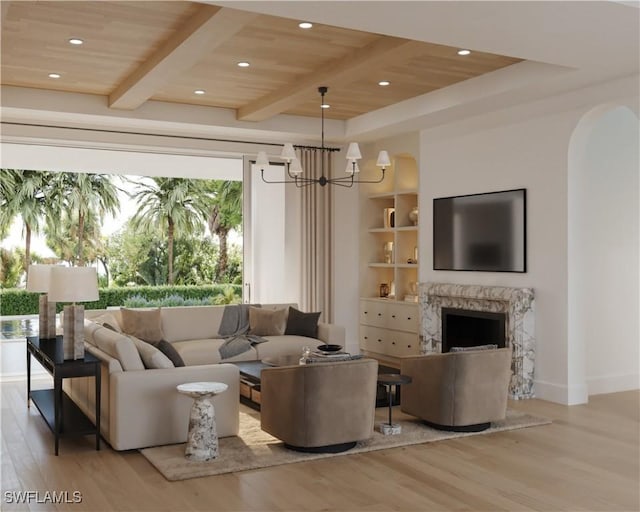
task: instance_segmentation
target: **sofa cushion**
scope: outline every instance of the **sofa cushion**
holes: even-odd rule
[[[153,345],[137,338],[133,336],[128,337],[133,341],[144,364],[145,368],[150,369],[167,368],[171,368],[175,367],[174,362],[161,351]]]
[[[288,311],[287,323],[284,335],[295,335],[304,336],[312,338],[317,338],[318,332],[318,322],[321,312],[317,312],[305,313],[298,310],[296,308],[290,307]]]
[[[111,330],[89,320],[85,320],[85,340],[89,343],[97,347],[110,356],[118,360],[125,371],[138,370],[144,370],[144,365],[136,347],[133,341],[125,335]]]
[[[171,343],[181,341],[216,338],[224,309],[224,306],[188,306],[186,307],[163,307],[161,310],[162,324],[162,328],[165,340]]]
[[[274,336],[283,335],[286,327],[287,317],[287,309],[281,309],[271,310],[254,307],[249,307],[249,333],[258,336]]]
[[[134,336],[144,341],[151,343],[157,343],[164,339],[164,335],[162,330],[161,315],[160,308],[155,308],[143,310],[137,310],[121,308],[122,327],[122,331],[127,334]]]
[[[195,340],[188,340],[175,342],[171,344],[177,351],[183,360],[186,366],[213,364],[222,362],[219,351],[220,346],[225,342],[221,339],[197,339]],[[255,348],[251,348],[250,350],[236,356],[224,360],[224,362],[255,360],[259,358]]]

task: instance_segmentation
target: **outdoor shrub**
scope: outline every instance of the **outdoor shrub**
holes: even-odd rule
[[[109,288],[100,288],[98,301],[84,303],[85,309],[105,309],[109,306],[147,307],[152,306],[151,301],[159,301],[158,306],[175,306],[209,304],[223,304],[241,301],[242,293],[241,285],[217,284],[215,285],[191,286],[148,286]],[[0,314],[4,316],[38,314],[38,294],[16,289],[0,290]],[[58,302],[57,307],[58,312],[62,311],[64,304]]]

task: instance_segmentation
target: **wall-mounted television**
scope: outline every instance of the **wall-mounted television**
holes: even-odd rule
[[[433,202],[433,270],[509,272],[526,272],[526,189],[511,190],[451,197],[435,198]]]

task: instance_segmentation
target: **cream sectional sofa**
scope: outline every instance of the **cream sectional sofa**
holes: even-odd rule
[[[151,369],[146,369],[133,338],[92,321],[108,313],[118,324],[121,320],[120,310],[87,311],[85,321],[85,348],[102,361],[101,384],[101,432],[104,439],[116,450],[123,450],[185,442],[187,438],[189,411],[193,400],[176,392],[176,386],[185,382],[208,381],[223,382],[229,386],[228,390],[213,399],[216,412],[217,433],[221,437],[237,435],[239,426],[239,368],[227,362],[259,359],[281,355],[301,354],[303,346],[314,347],[323,343],[344,344],[345,331],[343,327],[319,322],[317,339],[297,335],[266,336],[267,342],[256,345],[248,351],[222,362],[218,349],[224,341],[217,336],[225,306],[161,307],[160,314],[164,339],[172,344],[185,362],[185,366]],[[77,378],[64,380],[64,389],[88,416],[95,422],[95,386],[92,378]],[[296,304],[261,305],[269,309],[287,308]]]

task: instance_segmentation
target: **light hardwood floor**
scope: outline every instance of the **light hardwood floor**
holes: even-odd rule
[[[53,437],[34,407],[26,409],[26,382],[1,384],[2,411],[1,426],[2,510],[145,511],[381,511],[385,510],[408,511],[529,511],[640,511],[639,457],[640,391],[593,396],[588,405],[568,407],[538,400],[511,402],[510,407],[550,418],[554,423],[545,426],[353,455],[245,472],[168,483],[137,451],[115,452],[106,443],[99,453],[95,451],[92,437],[62,440],[58,458],[53,455]],[[7,502],[7,491],[38,490],[42,500],[44,491],[65,491],[82,493],[82,503],[60,505],[31,503],[19,505]]]

